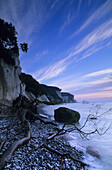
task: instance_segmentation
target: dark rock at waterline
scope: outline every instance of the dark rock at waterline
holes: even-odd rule
[[[80,116],[79,112],[73,110],[65,107],[61,107],[55,110],[54,111],[54,116],[55,120],[59,122],[70,123],[75,123],[79,121],[80,117]]]
[[[100,153],[94,148],[92,146],[88,146],[86,150],[86,152],[94,157],[96,157],[100,159],[101,157]]]

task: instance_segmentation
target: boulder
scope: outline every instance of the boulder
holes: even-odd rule
[[[80,116],[79,112],[75,111],[65,107],[61,107],[55,110],[54,111],[54,116],[55,120],[59,122],[70,123],[75,123],[79,121],[80,117]]]

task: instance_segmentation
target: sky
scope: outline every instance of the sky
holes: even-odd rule
[[[28,43],[29,47],[29,51],[25,54],[20,51],[20,60],[22,71],[33,76],[40,83],[48,85],[55,86],[59,87],[62,91],[67,92],[74,94],[74,98],[78,101],[86,100],[89,101],[112,101],[112,0],[18,0],[0,0],[0,17],[6,21],[11,22],[15,26],[18,33],[18,43],[24,42]]]

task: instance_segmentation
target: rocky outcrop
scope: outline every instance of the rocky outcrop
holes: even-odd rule
[[[75,111],[65,107],[61,107],[55,110],[54,111],[54,116],[55,120],[59,122],[70,123],[75,123],[79,121],[80,117],[80,116],[79,112]]]
[[[83,100],[82,103],[85,104],[89,104],[89,102],[85,100]]]
[[[61,93],[61,89],[57,88],[59,87],[48,86],[43,84],[39,84],[39,82],[35,80],[32,76],[24,73],[21,73],[20,78],[23,84],[24,83],[26,86],[26,91],[29,92],[34,93],[32,94],[36,96],[36,98],[37,98],[41,101],[43,101],[55,103],[61,103],[62,101]]]
[[[41,84],[40,85],[40,90],[41,94],[45,94],[49,100],[49,101],[53,103],[53,102],[56,103],[61,103],[62,102],[61,93],[61,89],[60,89],[57,87],[52,86],[48,86]]]
[[[14,100],[19,96],[20,92],[20,86],[21,82],[19,78],[19,76],[21,73],[21,69],[19,61],[19,58],[17,54],[13,54],[12,58],[14,59],[15,63],[15,65],[10,65],[5,62],[1,57],[0,60],[0,100],[5,100],[10,101]]]
[[[35,94],[34,96],[31,92],[27,92],[26,89],[26,85],[23,83],[21,83],[20,86],[20,93],[23,97],[24,96],[29,100],[34,101],[36,99]]]
[[[74,95],[71,94],[67,92],[61,92],[62,99],[64,103],[75,103],[78,102],[74,99]]]

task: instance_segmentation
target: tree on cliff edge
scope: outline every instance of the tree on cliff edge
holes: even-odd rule
[[[17,33],[15,27],[10,23],[6,22],[2,19],[0,17],[0,58],[3,58],[6,63],[13,65],[15,65],[14,59],[12,58],[12,54],[14,54],[14,53],[19,55],[19,49],[17,39]],[[23,52],[27,52],[28,48],[28,44],[27,43],[23,43],[23,45],[21,42],[20,46]]]

